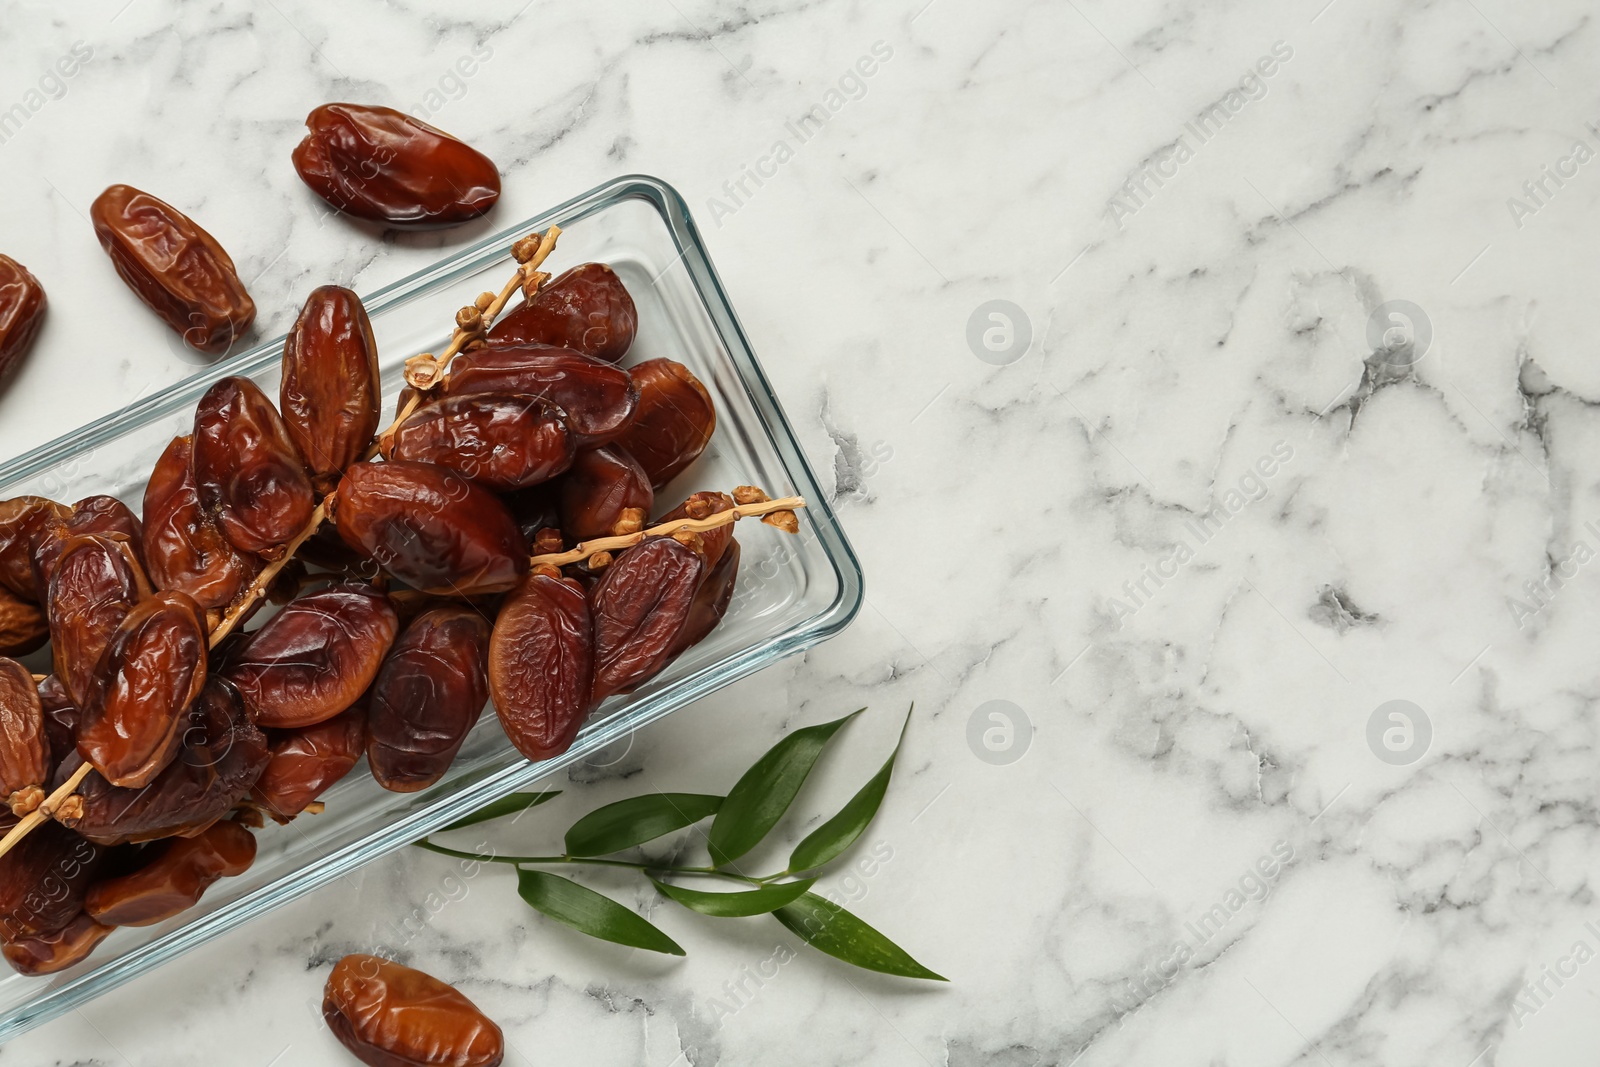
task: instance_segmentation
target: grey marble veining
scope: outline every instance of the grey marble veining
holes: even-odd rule
[[[547,847],[584,810],[647,789],[722,789],[784,731],[872,705],[799,807],[826,813],[878,766],[910,700],[919,708],[889,800],[858,856],[888,857],[827,886],[952,983],[935,989],[857,972],[815,955],[768,920],[712,921],[672,910],[623,876],[587,880],[644,910],[690,951],[678,961],[593,943],[530,914],[499,870],[451,886],[448,860],[414,852],[387,858],[1,1049],[0,1064],[348,1064],[314,1012],[331,960],[377,943],[459,986],[505,1025],[515,1064],[1335,1065],[1553,1067],[1591,1062],[1600,1048],[1595,613],[1600,552],[1600,367],[1593,330],[1600,194],[1600,23],[1571,0],[1042,2],[780,0],[498,4],[100,1],[79,5],[7,2],[0,16],[0,247],[36,271],[54,302],[41,342],[0,399],[0,451],[10,456],[192,372],[195,362],[116,281],[83,216],[104,184],[127,180],[188,209],[231,250],[261,309],[261,336],[285,329],[308,288],[332,280],[370,292],[501,223],[633,170],[664,176],[692,203],[736,307],[866,566],[868,604],[848,635],[673,715],[505,838]],[[412,108],[495,158],[507,191],[490,222],[399,237],[328,215],[288,165],[305,112],[332,98]],[[394,924],[421,906],[432,918],[401,939]]]

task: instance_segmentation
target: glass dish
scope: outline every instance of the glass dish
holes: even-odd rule
[[[600,706],[566,755],[536,765],[511,748],[492,713],[484,714],[444,780],[413,795],[387,792],[360,766],[325,795],[326,812],[260,831],[258,859],[248,873],[213,885],[199,906],[157,927],[117,930],[83,964],[48,978],[0,977],[0,1042],[33,1027],[514,790],[536,781],[712,691],[832,636],[848,625],[863,600],[861,570],[741,329],[681,195],[655,177],[621,176],[546,213],[502,231],[365,299],[380,348],[389,418],[406,357],[445,345],[457,310],[484,290],[499,290],[514,269],[508,246],[517,237],[556,222],[565,230],[551,263],[554,272],[590,259],[610,263],[638,303],[640,328],[626,364],[661,355],[685,363],[714,394],[719,422],[708,452],[657,498],[666,507],[694,490],[758,484],[774,496],[805,496],[798,537],[750,521],[738,524],[743,556],[733,605],[720,627],[650,683]],[[139,509],[146,476],[169,439],[188,431],[197,399],[216,380],[227,375],[248,375],[276,398],[283,342],[281,336],[0,467],[0,498],[30,493],[67,501],[105,492]]]

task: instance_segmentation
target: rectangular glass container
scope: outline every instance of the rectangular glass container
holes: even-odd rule
[[[52,977],[28,978],[0,966],[0,1042],[40,1024],[267,911],[288,902],[509,792],[526,786],[722,686],[835,635],[852,620],[864,596],[860,568],[741,329],[681,195],[657,178],[627,175],[485,239],[365,298],[380,350],[388,420],[408,356],[442,349],[450,336],[454,313],[482,291],[498,291],[515,268],[508,249],[514,239],[555,222],[563,228],[552,271],[595,259],[615,268],[639,306],[639,334],[625,364],[662,356],[684,363],[707,386],[717,404],[718,424],[707,454],[658,495],[658,507],[669,507],[693,490],[759,485],[775,497],[797,494],[807,499],[796,537],[749,520],[737,525],[743,556],[732,607],[719,628],[647,685],[602,704],[564,756],[534,765],[507,742],[493,713],[486,712],[443,781],[421,792],[400,795],[378,787],[363,763],[325,795],[326,812],[260,831],[258,859],[246,874],[216,883],[196,908],[155,927],[117,930],[85,962]],[[215,380],[228,375],[249,376],[276,398],[284,338],[279,337],[0,466],[0,499],[32,493],[68,502],[93,494],[117,495],[138,512],[147,475],[171,437],[190,432],[196,401]]]

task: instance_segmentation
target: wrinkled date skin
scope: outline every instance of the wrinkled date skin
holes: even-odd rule
[[[558,408],[535,397],[488,394],[450,396],[416,410],[395,432],[386,458],[433,463],[448,468],[480,484],[499,491],[509,491],[541,483],[569,469],[577,449]]]
[[[49,778],[51,755],[50,740],[45,729],[43,706],[30,671],[15,660],[0,658],[0,801],[15,814],[22,815],[34,810],[43,799],[43,785]]]
[[[560,506],[561,528],[567,536],[580,541],[611,535],[624,509],[641,509],[647,516],[654,504],[654,494],[648,475],[636,460],[623,449],[614,445],[585,450],[579,454],[560,486]]]
[[[730,540],[695,595],[688,618],[668,657],[669,661],[708,636],[725,616],[731,603],[736,583],[741,549],[737,540]]]
[[[272,558],[308,523],[315,505],[312,487],[301,457],[281,416],[253,380],[230,376],[215,383],[200,400],[196,410],[192,465],[200,505],[214,513],[225,536],[238,549]]]
[[[173,206],[133,187],[119,184],[108,187],[91,205],[91,219],[97,235],[118,273],[139,298],[179,334],[190,347],[214,355],[226,352],[251,327],[257,309],[239,278],[232,259],[210,234]]]
[[[594,635],[590,607],[582,588],[572,580],[532,572],[500,608],[489,646],[489,688],[504,732],[522,755],[536,762],[559,754],[569,747],[593,704]]]
[[[652,521],[652,526],[682,519],[702,520],[721,512],[733,510],[736,504],[732,497],[725,493],[713,491],[701,491],[693,494],[675,509],[658,519]],[[710,530],[700,532],[708,569],[714,569],[733,539],[733,523]]]
[[[446,396],[489,393],[539,397],[561,409],[578,448],[592,447],[614,439],[632,423],[640,396],[628,371],[577,352],[540,344],[486,347],[462,354],[453,361],[444,390]]]
[[[104,938],[112,932],[112,927],[101,925],[85,914],[80,913],[63,928],[49,934],[22,937],[0,943],[0,952],[13,969],[26,976],[40,976],[61,971],[87,958]]]
[[[160,457],[146,487],[143,503],[144,553],[150,578],[157,588],[185,592],[204,609],[223,609],[232,603],[262,569],[260,559],[231,545],[214,519],[200,504],[192,473],[192,436],[175,437]]]
[[[480,216],[492,208],[501,193],[500,175],[492,161],[460,140],[410,116],[386,107],[330,102],[311,111],[305,123],[310,131],[293,152],[293,164],[305,184],[332,206],[353,216],[404,227],[424,227],[456,224]]]
[[[139,561],[143,566],[143,531],[141,522],[126,505],[114,497],[99,495],[85,498],[73,505],[70,516],[60,522],[48,518],[33,539],[32,563],[39,600],[44,602],[48,595],[49,582],[62,549],[69,537],[80,534],[119,534],[126,538]]]
[[[72,537],[63,548],[50,583],[48,607],[55,674],[61,679],[72,701],[80,707],[86,703],[92,678],[113,633],[133,606],[151,594],[150,586],[126,540],[112,535],[91,534]]]
[[[213,676],[186,715],[177,754],[149,785],[140,789],[115,788],[97,773],[90,773],[78,788],[85,805],[80,818],[68,820],[78,834],[100,845],[144,842],[177,835],[194,836],[229,812],[251,789],[271,758],[265,736],[250,721],[236,689]],[[57,785],[75,772],[82,761],[75,753],[62,762],[56,773]]]
[[[352,954],[341,959],[330,974],[324,990],[323,1015],[331,1031],[359,1061],[373,1067],[499,1067],[504,1057],[502,1030],[460,992],[430,975],[372,955]]]
[[[487,335],[490,345],[537,343],[567,348],[615,364],[628,353],[637,332],[637,307],[620,279],[608,265],[592,262],[573,267],[542,287],[531,302],[525,302],[494,326]]]
[[[361,702],[329,720],[293,731],[273,731],[270,762],[255,784],[252,795],[276,820],[286,821],[298,815],[327,789],[344,777],[358,762],[366,747],[366,704]]]
[[[34,575],[33,560],[33,546],[36,537],[48,528],[65,522],[73,512],[66,506],[39,496],[22,496],[0,502],[0,585],[18,598],[35,602],[43,600]]]
[[[56,822],[44,822],[0,859],[0,938],[8,941],[30,935],[45,934],[61,929],[79,913],[86,893],[105,859],[104,850]]]
[[[423,592],[443,596],[470,596],[509,590],[528,568],[528,548],[514,519],[496,496],[453,471],[433,464],[397,461],[352,465],[329,503],[339,534],[350,547],[375,560],[398,579]]]
[[[238,688],[257,725],[275,728],[298,728],[326,721],[353,706],[372,682],[399,629],[397,615],[385,594],[369,584],[343,582],[299,596],[229,653],[222,674]]]
[[[132,873],[100,881],[91,887],[84,899],[83,912],[105,926],[149,926],[183,912],[197,903],[206,890],[222,877],[235,877],[249,868],[256,855],[256,837],[236,821],[217,821],[196,837],[175,839],[159,847],[154,859]]]
[[[370,695],[367,756],[374,778],[387,790],[414,793],[440,780],[449,767],[489,698],[486,672],[490,627],[482,615],[468,608],[440,607],[422,613],[406,628],[380,670]]]
[[[0,585],[0,656],[21,656],[36,650],[48,640],[49,634],[48,620],[40,607],[36,604],[18,597]]]
[[[44,319],[47,303],[45,292],[35,276],[18,262],[0,253],[0,377],[6,375],[31,346]]]
[[[349,289],[332,285],[316,288],[307,299],[285,342],[279,405],[289,433],[309,467],[319,492],[331,490],[347,467],[357,461],[377,429],[380,418],[381,388],[377,347],[366,311],[358,296]]]
[[[595,630],[595,668],[594,699],[597,703],[609,695],[637,686],[663,669],[675,653],[706,570],[703,555],[671,538],[656,537],[624,552],[608,567],[589,595]]]
[[[716,422],[715,408],[707,389],[683,365],[667,359],[654,359],[639,364],[630,370],[640,397],[634,420],[617,440],[646,470],[654,487],[659,490],[696,460],[712,439]]]
[[[37,689],[44,717],[44,726],[49,743],[52,759],[57,761],[74,751],[77,725],[80,714],[79,709],[74,705],[57,676],[51,674],[38,684]]]
[[[170,761],[179,744],[179,728],[184,724],[185,712],[201,692],[207,678],[207,632],[198,605],[184,593],[165,590],[142,601],[131,609],[112,635],[83,705],[77,732],[77,749],[112,785],[133,789],[148,784]]]

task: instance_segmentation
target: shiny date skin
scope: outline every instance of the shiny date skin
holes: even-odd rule
[[[589,595],[595,630],[595,666],[594,699],[597,703],[612,694],[630,689],[654,676],[670,662],[689,619],[690,611],[705,574],[704,555],[672,538],[657,536],[625,551],[609,566]]]
[[[140,789],[117,788],[96,772],[89,773],[78,789],[84,809],[76,818],[59,812],[56,819],[71,826],[81,836],[101,846],[143,842],[174,836],[195,836],[225,815],[248,794],[271,757],[264,734],[252,724],[236,689],[213,675],[186,714],[177,754],[148,785]],[[56,785],[78,770],[82,759],[74,752],[56,769]]]
[[[496,496],[453,471],[433,464],[395,461],[352,465],[329,502],[330,513],[345,543],[418,591],[443,596],[470,596],[509,590],[527,569],[527,545],[513,517]]]
[[[500,196],[501,184],[497,168],[486,156],[448,134],[399,111],[383,107],[332,102],[314,109],[305,120],[309,132],[293,152],[293,163],[304,184],[335,208],[353,216],[402,227],[425,227],[456,224],[479,216],[491,209]]]
[[[80,911],[86,894],[105,860],[105,851],[58,823],[46,821],[0,858],[0,939],[8,941],[31,935],[46,934],[65,927]]]
[[[502,1030],[460,992],[430,975],[375,956],[355,953],[341,958],[330,974],[324,989],[323,1016],[330,1030],[357,1059],[371,1067],[499,1067],[505,1054]]]
[[[387,458],[439,464],[489,488],[504,492],[539,484],[570,468],[577,448],[559,408],[535,397],[487,394],[452,396],[420,408],[396,429],[385,454]]]
[[[21,359],[31,346],[45,317],[47,302],[45,291],[33,274],[10,257],[0,254],[0,378],[4,377]]]
[[[519,752],[532,761],[544,760],[566,751],[593,705],[594,635],[590,607],[582,587],[573,581],[535,570],[502,604],[491,636],[489,658],[489,688],[502,728]]]
[[[48,934],[29,936],[0,942],[0,953],[14,970],[25,976],[39,976],[56,973],[86,959],[113,928],[96,922],[86,914],[80,913],[61,929]]]
[[[215,238],[186,215],[156,197],[120,183],[109,187],[91,205],[91,220],[98,238],[120,276],[141,300],[177,332],[190,347],[214,355],[222,354],[244,335],[255,319],[256,309],[230,258]]]
[[[541,287],[533,300],[520,305],[492,328],[487,336],[490,345],[538,343],[567,348],[614,364],[620,362],[630,349],[636,335],[638,319],[636,306],[621,280],[607,264],[592,262],[575,266]]]
[[[221,673],[239,690],[255,722],[263,727],[290,728],[309,726],[332,718],[355,704],[374,679],[396,635],[399,620],[385,593],[361,582],[342,582],[298,596],[226,655]]]
[[[30,671],[16,660],[0,658],[0,802],[17,815],[23,815],[35,809],[43,799],[43,784],[48,781],[51,767],[51,744],[45,729],[43,705]]]
[[[423,612],[404,630],[379,672],[370,694],[367,757],[374,778],[387,790],[412,793],[433,784],[444,776],[488,700],[486,667],[491,627],[483,616],[470,608],[440,607]]]
[[[313,490],[301,456],[280,414],[252,380],[236,376],[219,379],[200,400],[196,410],[192,451],[194,481],[201,506],[214,514],[224,535],[236,548],[272,559],[281,553],[281,548],[307,525],[314,508]]]
[[[4,587],[0,585],[0,656],[22,656],[37,650],[49,639],[48,621],[42,609],[35,603],[17,597]]]
[[[669,661],[707,637],[722,620],[730,607],[737,579],[741,548],[737,540],[730,540],[721,553],[716,564],[709,569],[705,580],[697,590],[686,621],[668,656]]]
[[[86,703],[92,679],[113,633],[134,605],[151,595],[151,588],[127,541],[115,535],[75,535],[64,545],[49,585],[48,612],[55,674],[61,679],[72,701],[81,708]]]
[[[42,598],[35,578],[33,564],[33,544],[37,535],[51,525],[65,522],[72,514],[72,508],[43,497],[21,496],[0,502],[0,585],[20,599],[39,602]]]
[[[676,508],[659,518],[652,520],[651,525],[655,526],[682,519],[702,520],[719,513],[733,510],[737,504],[729,494],[713,491],[701,491],[693,494]],[[732,523],[698,534],[701,538],[708,569],[714,569],[733,539],[734,527]]]
[[[360,298],[349,289],[333,285],[318,287],[309,295],[285,342],[279,403],[288,431],[310,469],[319,492],[329,492],[346,469],[359,459],[376,430],[380,419],[381,387],[377,348],[369,319]]]
[[[48,517],[33,538],[31,555],[36,588],[41,602],[47,597],[49,581],[62,548],[71,536],[79,534],[118,534],[126,538],[140,563],[144,564],[142,523],[127,506],[113,496],[97,495],[85,498],[72,505],[71,514],[61,521]]]
[[[560,486],[560,523],[563,533],[579,542],[629,531],[616,529],[626,509],[635,509],[648,515],[654,504],[654,493],[647,474],[637,461],[622,448],[611,445],[582,451],[578,456]]]
[[[631,368],[630,373],[639,392],[639,403],[633,420],[616,441],[640,462],[656,489],[662,488],[697,459],[709,443],[715,430],[716,416],[712,399],[703,384],[683,365],[667,359],[652,359]]]
[[[445,396],[489,393],[539,397],[561,409],[578,448],[593,447],[617,438],[633,421],[640,396],[628,371],[575,351],[541,344],[484,347],[462,354],[453,361],[443,392]]]
[[[179,914],[198,903],[205,891],[219,879],[243,874],[254,861],[257,841],[251,832],[235,821],[217,821],[194,838],[179,838],[151,848],[155,856],[132,873],[95,882],[84,897],[83,912],[105,926],[144,926],[158,923]]]
[[[79,708],[72,703],[59,679],[52,673],[38,683],[37,690],[44,717],[44,726],[50,748],[52,766],[75,750],[75,740],[78,720],[80,716]]]
[[[149,783],[170,761],[177,748],[186,711],[201,692],[207,677],[207,631],[197,604],[184,593],[164,590],[138,603],[128,612],[112,635],[89,687],[77,728],[77,749],[113,786],[136,789]]]
[[[175,437],[160,457],[147,484],[143,501],[144,553],[150,579],[157,588],[187,593],[205,610],[225,608],[247,587],[262,567],[260,559],[231,545],[214,519],[200,504],[192,473],[192,436]]]
[[[271,759],[250,794],[276,821],[285,822],[300,814],[327,789],[347,775],[359,760],[366,748],[366,703],[362,701],[336,716],[321,723],[294,730],[270,731]]]

